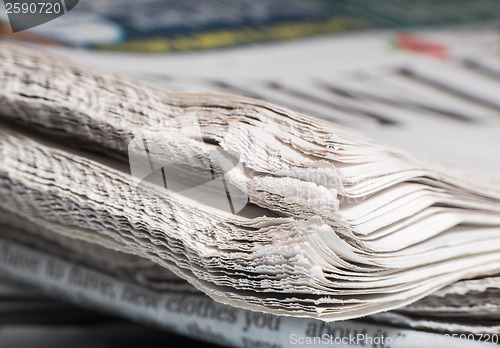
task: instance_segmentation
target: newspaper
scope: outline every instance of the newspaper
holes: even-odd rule
[[[0,47],[0,111],[3,126],[0,132],[0,182],[2,218],[10,224],[24,222],[42,238],[52,240],[51,235],[83,241],[139,257],[168,270],[218,302],[250,310],[330,321],[350,319],[405,307],[463,279],[488,278],[494,283],[500,268],[500,203],[500,182],[495,176],[478,178],[466,170],[430,162],[376,142],[352,130],[255,99],[226,95],[172,94],[157,90],[122,77],[68,63],[4,44]],[[486,333],[497,332],[494,310],[477,328],[440,326],[440,330]],[[426,304],[413,310],[436,317],[436,313],[450,314],[450,308]],[[424,327],[404,318],[405,312],[397,312],[398,318],[380,315],[383,320]],[[463,296],[462,311],[467,312],[475,301],[484,302],[483,296]],[[74,254],[88,252],[75,247]]]
[[[367,346],[382,347],[416,347],[427,346],[454,347],[458,346],[475,347],[491,346],[498,342],[498,334],[485,334],[477,338],[465,335],[442,335],[399,328],[355,320],[332,323],[328,323],[318,320],[278,316],[245,310],[217,303],[202,294],[164,291],[160,292],[117,278],[75,262],[70,262],[62,258],[7,239],[0,239],[0,247],[3,255],[0,273],[3,277],[12,277],[38,287],[50,294],[74,303],[127,317],[137,322],[144,323],[208,342],[234,347],[284,347],[307,346],[363,347]]]

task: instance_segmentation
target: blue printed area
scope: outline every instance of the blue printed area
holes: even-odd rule
[[[415,2],[404,0],[382,0],[378,1],[356,0],[134,0],[82,0],[75,6],[76,0],[65,0],[67,7],[75,7],[72,11],[54,20],[30,30],[36,34],[55,39],[67,44],[105,49],[128,51],[175,51],[207,49],[295,38],[307,36],[372,28],[392,28],[423,27],[469,23],[482,23],[500,20],[500,1],[494,0],[422,0]]]

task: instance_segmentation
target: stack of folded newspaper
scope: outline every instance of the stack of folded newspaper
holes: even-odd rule
[[[78,293],[93,292],[102,299],[123,299],[108,282],[62,267],[52,266],[50,256],[39,262],[29,259],[27,250],[11,241],[105,272],[121,280],[159,292],[201,291],[218,302],[245,309],[281,315],[336,321],[373,315],[371,319],[450,332],[495,333],[499,332],[500,238],[500,178],[485,174],[433,163],[376,142],[352,130],[255,99],[226,95],[169,94],[112,74],[81,67],[1,43],[0,50],[0,176],[2,240],[1,269],[10,275],[54,290],[56,282],[69,293],[78,284]],[[146,306],[141,317],[154,316]]]

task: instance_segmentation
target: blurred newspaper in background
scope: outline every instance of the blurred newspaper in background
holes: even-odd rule
[[[100,50],[161,53],[207,50],[322,35],[371,30],[416,28],[421,29],[462,25],[496,23],[500,14],[500,5],[494,0],[473,2],[460,0],[448,1],[436,1],[428,0],[411,3],[400,0],[388,0],[376,3],[359,0],[243,0],[231,1],[227,0],[187,1],[172,0],[110,1],[87,0],[81,2],[70,12],[54,21],[32,29],[28,32],[50,41],[63,44]],[[2,10],[4,34],[9,34],[6,15]]]

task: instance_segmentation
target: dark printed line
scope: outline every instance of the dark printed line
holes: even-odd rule
[[[227,181],[226,183],[225,175],[221,175],[224,186],[226,194],[227,199],[230,206],[231,212],[233,214],[235,214],[235,211],[231,196],[230,195],[228,188]]]
[[[163,166],[161,169],[161,170],[163,181],[164,186],[167,190],[168,188],[166,178],[165,170]]]
[[[322,81],[318,81],[318,86],[321,88],[330,92],[335,93],[346,98],[357,99],[363,99],[394,106],[404,108],[415,108],[432,112],[440,116],[457,121],[469,123],[473,123],[476,121],[472,117],[450,110],[427,104],[424,100],[420,101],[412,100],[405,100],[376,95],[364,92],[347,90],[338,86],[334,86],[328,83]]]
[[[211,83],[215,86],[227,90],[228,92],[237,94],[256,99],[264,100],[278,105],[282,105],[299,112],[306,114],[313,115],[317,117],[339,123],[343,122],[328,114],[320,113],[305,107],[300,106],[300,104],[295,104],[287,102],[285,103],[281,101],[263,94],[256,93],[256,92],[238,87],[225,82],[219,81],[211,80]]]
[[[491,101],[469,93],[456,87],[440,81],[422,75],[410,69],[404,68],[400,68],[400,75],[407,78],[423,84],[433,88],[440,91],[459,97],[479,105],[487,107],[496,111],[500,111],[500,104]]]
[[[270,83],[269,86],[270,88],[281,91],[290,95],[294,97],[303,99],[313,103],[318,104],[334,109],[346,112],[351,112],[372,118],[376,121],[381,124],[390,125],[396,125],[398,121],[396,121],[374,112],[361,109],[354,106],[346,106],[335,103],[331,101],[327,100],[308,94],[304,92],[295,90],[281,85],[277,83]],[[332,93],[338,94],[336,90],[330,90],[331,94]],[[340,96],[345,97],[345,95],[340,94]]]
[[[155,169],[154,168],[153,161],[152,163],[150,152],[147,145],[146,139],[143,138],[143,143],[148,160],[150,166],[151,172],[151,173],[154,172]]]

